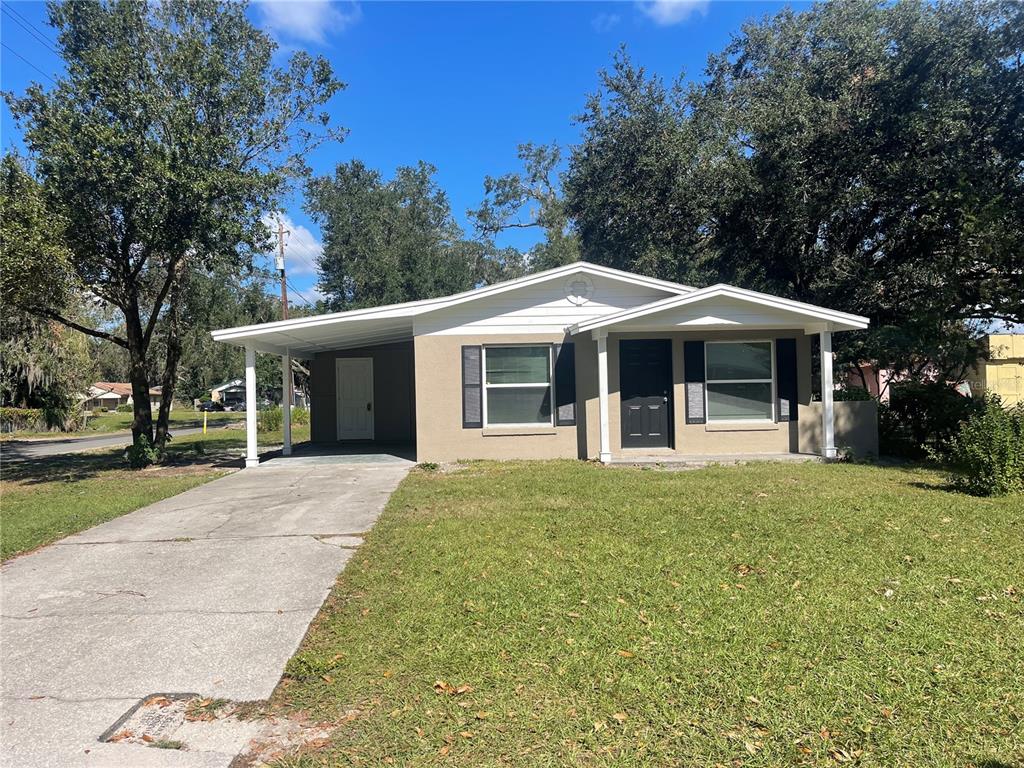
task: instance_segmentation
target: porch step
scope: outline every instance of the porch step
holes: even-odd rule
[[[816,454],[788,453],[726,454],[704,454],[696,455],[672,453],[656,454],[638,454],[623,454],[612,457],[610,464],[620,466],[659,466],[683,468],[699,468],[715,465],[738,465],[755,462],[780,462],[797,463],[822,461],[822,457]]]

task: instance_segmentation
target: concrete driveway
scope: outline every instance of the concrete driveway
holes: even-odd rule
[[[97,738],[141,699],[155,693],[189,693],[241,701],[267,699],[339,573],[412,463],[390,456],[353,463],[346,456],[315,459],[280,459],[234,474],[78,534],[32,554],[15,559],[0,569],[2,596],[0,627],[0,764],[7,766],[227,766],[234,756],[230,751],[183,752],[119,743],[100,743]]]

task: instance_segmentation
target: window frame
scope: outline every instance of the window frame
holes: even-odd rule
[[[720,340],[705,340],[704,345],[705,393],[704,403],[705,407],[705,424],[762,424],[777,423],[777,370],[776,361],[775,338],[756,338],[754,339]],[[713,379],[708,376],[708,346],[715,344],[751,344],[754,343],[769,343],[771,372],[770,378],[750,379]],[[710,415],[710,384],[729,384],[755,383],[770,383],[771,391],[771,415],[767,418],[745,419],[712,419]]]
[[[554,427],[556,414],[554,383],[554,344],[548,343],[499,343],[481,345],[482,425],[484,429],[519,428],[535,428]],[[546,348],[548,355],[548,381],[544,383],[511,383],[489,384],[487,380],[487,355],[488,349],[506,349],[509,348]],[[498,389],[503,388],[521,389],[525,388],[548,389],[550,393],[551,408],[548,421],[491,424],[489,420],[488,405],[488,392],[490,388]]]

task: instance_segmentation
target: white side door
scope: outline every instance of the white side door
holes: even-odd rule
[[[337,424],[338,440],[374,439],[373,401],[373,358],[337,358],[336,363]]]

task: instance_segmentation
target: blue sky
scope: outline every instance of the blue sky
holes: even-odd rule
[[[580,135],[572,118],[582,110],[586,95],[596,89],[598,70],[608,66],[619,44],[625,43],[635,61],[670,80],[682,70],[689,77],[700,77],[708,55],[722,49],[744,21],[783,9],[783,3],[714,2],[657,0],[643,3],[589,2],[259,2],[250,7],[251,18],[281,43],[283,56],[296,47],[325,55],[348,87],[332,100],[329,109],[336,123],[350,130],[344,142],[322,147],[309,158],[315,173],[329,173],[337,162],[358,158],[389,176],[395,167],[425,160],[438,167],[438,181],[448,194],[457,219],[468,230],[465,211],[481,202],[483,177],[517,169],[516,146],[523,142],[572,144]],[[2,2],[2,87],[20,94],[31,80],[47,84],[61,69],[60,61],[53,51],[54,31],[46,25],[43,2]],[[302,295],[312,298],[316,279],[312,267],[320,237],[295,196],[285,206],[291,233],[287,257],[290,282]],[[3,148],[20,147],[18,132],[5,105],[0,122]],[[521,230],[504,242],[526,250],[537,236]]]

